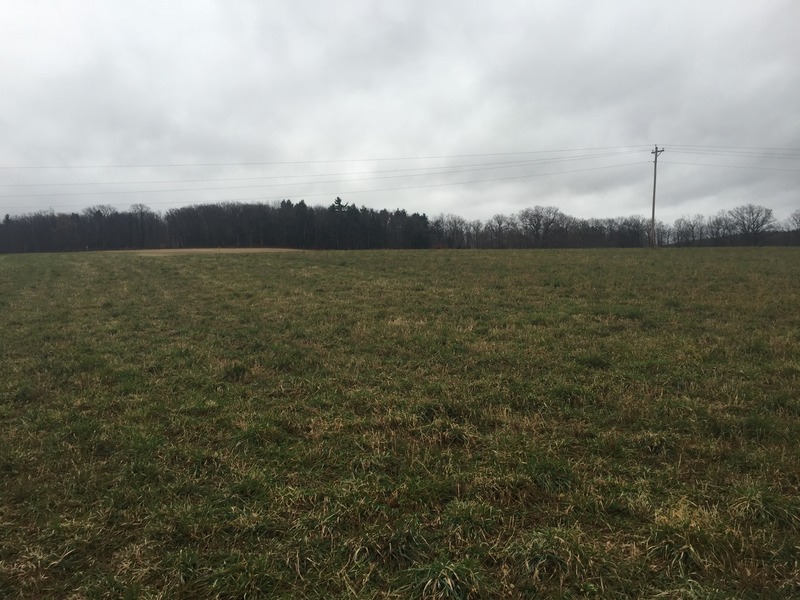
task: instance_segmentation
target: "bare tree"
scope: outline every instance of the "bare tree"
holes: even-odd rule
[[[549,246],[553,245],[554,239],[559,231],[565,224],[565,215],[556,207],[552,206],[548,206],[543,209],[542,239],[545,245]]]
[[[656,224],[656,238],[658,246],[663,247],[670,245],[674,242],[674,229],[660,220]]]
[[[691,242],[690,227],[690,221],[685,217],[680,217],[675,221],[673,226],[675,238],[675,243],[680,246],[689,244]]]
[[[753,245],[758,244],[765,233],[773,228],[775,221],[772,210],[764,207],[751,204],[740,206],[729,211],[729,216],[732,222],[734,233],[742,238],[745,243]]]
[[[541,207],[537,206],[536,207],[523,209],[518,215],[518,220],[520,224],[520,229],[522,234],[525,238],[530,246],[537,246],[541,239],[542,225],[543,217]]]
[[[791,213],[786,222],[786,229],[789,235],[789,240],[795,244],[800,244],[800,208]]]
[[[566,216],[555,206],[541,206],[537,206],[520,211],[517,216],[521,233],[530,245],[535,247],[552,245],[559,229],[563,229],[566,224]]]
[[[161,223],[161,219],[146,205],[139,203],[131,204],[130,213],[134,220],[134,226],[136,230],[135,239],[137,247],[143,248],[155,242],[156,234],[158,228]]]
[[[118,213],[117,209],[109,205],[98,205],[84,209],[82,215],[89,223],[90,235],[87,241],[87,248],[96,249],[107,249],[112,247],[114,239],[117,233],[114,221]]]
[[[790,231],[796,231],[794,232],[800,231],[800,209],[793,211],[789,217],[787,223],[787,229]]]
[[[681,217],[674,222],[675,243],[679,245],[692,245],[702,243],[707,235],[708,226],[703,215],[698,214],[693,217]]]
[[[468,246],[467,241],[467,235],[469,226],[466,220],[458,215],[449,214],[444,217],[444,234],[445,244],[450,248],[464,248]]]
[[[483,229],[483,223],[479,220],[474,220],[468,223],[467,231],[468,237],[468,247],[473,248],[480,248],[481,233]]]
[[[705,217],[701,214],[697,214],[690,220],[693,237],[693,241],[702,243],[707,234],[707,226]]]
[[[714,244],[720,244],[725,237],[732,235],[732,223],[729,214],[725,211],[720,211],[718,214],[708,219],[706,223],[706,227],[707,237],[711,239]]]
[[[486,226],[491,236],[490,247],[495,248],[506,248],[507,246],[509,232],[512,224],[508,216],[501,214],[496,214],[488,221]]]

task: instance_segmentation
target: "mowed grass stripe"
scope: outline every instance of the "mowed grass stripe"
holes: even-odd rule
[[[158,257],[110,253],[0,255],[0,597],[368,597],[675,597],[784,596],[800,594],[800,455],[796,441],[800,432],[800,251],[789,248],[523,251],[408,251],[178,254]]]

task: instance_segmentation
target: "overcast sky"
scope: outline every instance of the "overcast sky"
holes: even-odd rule
[[[101,203],[123,210],[139,202],[157,211],[202,202],[289,199],[328,206],[338,194],[347,203],[429,214],[454,213],[473,220],[537,205],[553,205],[576,217],[650,216],[654,144],[666,148],[658,163],[657,217],[669,223],[682,215],[711,214],[746,203],[764,204],[781,220],[800,207],[800,4],[797,0],[547,1],[362,0],[76,1],[0,0],[0,212],[15,215],[45,209],[73,213]]]

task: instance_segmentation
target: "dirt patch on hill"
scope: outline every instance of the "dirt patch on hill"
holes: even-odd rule
[[[195,254],[231,254],[256,253],[296,252],[300,250],[287,248],[189,248],[191,249],[182,248],[180,249],[155,249],[139,250],[129,251],[144,256],[165,256]]]

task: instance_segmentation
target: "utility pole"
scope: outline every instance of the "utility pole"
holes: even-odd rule
[[[657,169],[657,161],[658,157],[664,150],[664,148],[660,149],[655,144],[655,149],[650,153],[654,155],[654,174],[653,193],[652,206],[651,229],[650,247],[655,248],[656,246],[655,214],[656,187]]]

